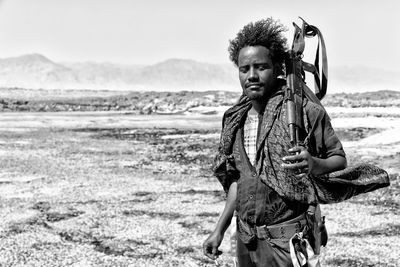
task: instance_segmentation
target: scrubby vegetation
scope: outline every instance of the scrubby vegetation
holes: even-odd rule
[[[98,92],[96,97],[96,90],[90,93],[77,90],[70,90],[68,95],[65,91],[58,92],[64,97],[57,97],[57,93],[53,94],[53,97],[49,97],[50,93],[46,90],[36,91],[36,95],[31,95],[28,97],[21,93],[22,89],[3,89],[9,91],[0,93],[0,111],[32,111],[37,112],[56,111],[122,111],[131,112],[135,114],[150,114],[160,112],[173,112],[189,110],[196,107],[202,106],[211,107],[228,106],[234,104],[240,96],[240,92],[216,91],[196,92],[192,91],[170,92],[154,92],[150,91],[142,92],[122,92],[102,91]],[[324,106],[343,107],[400,107],[400,92],[392,91],[380,91],[378,92],[356,93],[343,93],[328,95],[323,99]],[[16,94],[11,94],[13,90]]]

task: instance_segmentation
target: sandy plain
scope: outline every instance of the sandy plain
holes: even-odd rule
[[[209,169],[218,142],[221,114],[196,116],[141,116],[120,112],[64,113],[17,113],[1,113],[0,120],[0,266],[216,266],[201,253],[201,244],[213,228],[224,205],[224,193]],[[400,176],[400,114],[398,110],[381,112],[373,110],[359,112],[355,109],[327,109],[331,115],[333,124],[344,145],[350,165],[362,162],[373,163],[388,170],[391,180],[390,187],[359,196],[342,203],[322,206],[330,236],[327,247],[322,251],[322,266],[400,266]],[[229,239],[227,235],[221,247],[223,253],[219,260],[220,266],[232,266],[229,250]]]

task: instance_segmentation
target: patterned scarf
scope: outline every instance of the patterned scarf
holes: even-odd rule
[[[361,193],[369,192],[389,185],[389,181],[388,174],[382,169],[376,166],[365,164],[360,165],[318,177],[303,176],[301,179],[294,177],[293,173],[280,168],[281,158],[290,146],[288,139],[288,131],[283,119],[275,119],[280,115],[285,116],[285,110],[282,106],[283,98],[281,90],[271,97],[263,116],[275,116],[275,118],[263,119],[260,143],[256,147],[267,146],[268,155],[261,155],[264,160],[260,163],[264,169],[260,176],[263,182],[276,191],[280,196],[290,200],[308,204],[315,203],[333,203],[343,201]],[[213,170],[215,175],[221,183],[225,191],[227,192],[231,183],[240,178],[240,174],[235,165],[233,149],[236,134],[246,115],[251,106],[251,102],[246,96],[242,96],[237,104],[232,107],[224,114],[223,123],[219,148],[219,152],[215,159]],[[260,153],[264,153],[264,149],[259,149]],[[268,120],[273,124],[267,125]]]

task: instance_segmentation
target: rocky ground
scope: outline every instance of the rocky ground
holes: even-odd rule
[[[216,266],[215,262],[209,260],[201,254],[201,244],[212,230],[223,207],[225,197],[219,184],[209,171],[218,141],[221,111],[217,108],[235,102],[239,94],[222,92],[136,93],[102,91],[99,98],[87,91],[55,92],[14,89],[0,92],[0,108],[3,112],[0,121],[0,266]],[[350,165],[365,162],[375,164],[387,170],[391,180],[390,187],[359,196],[342,203],[322,206],[329,234],[329,242],[322,255],[323,266],[333,267],[362,266],[400,267],[400,196],[400,153],[398,93],[386,91],[380,94],[338,95],[323,100],[332,108],[332,122],[345,147]],[[221,246],[223,252],[219,260],[220,266],[232,266],[228,235]],[[187,115],[169,117],[153,115],[157,113],[173,113],[182,111]],[[378,109],[341,109],[341,107],[363,107],[364,103]],[[69,111],[81,112],[48,112],[30,113],[29,111]],[[216,110],[218,115],[203,115]],[[205,113],[201,116],[189,116],[196,113]]]
[[[218,182],[211,175],[210,168],[219,134],[217,129],[139,128],[86,128],[22,128],[8,130],[4,127],[0,132],[0,266],[217,266],[201,254],[201,244],[212,230],[224,205],[224,195]],[[369,162],[388,168],[392,183],[390,187],[356,197],[343,203],[323,206],[330,238],[328,246],[322,254],[323,266],[399,266],[400,203],[399,152],[388,151],[369,157],[367,152],[353,146],[348,153],[350,163]],[[358,142],[380,131],[362,127],[337,131],[344,142]],[[232,266],[229,251],[229,239],[227,235],[221,247],[223,253],[219,260],[220,266]]]

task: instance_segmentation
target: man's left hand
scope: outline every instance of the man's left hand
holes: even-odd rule
[[[296,177],[300,178],[305,175],[312,173],[313,168],[315,163],[314,159],[311,155],[306,149],[306,148],[301,146],[297,146],[288,150],[291,155],[286,156],[281,159],[283,160],[282,167],[285,169],[294,171],[296,175]]]

